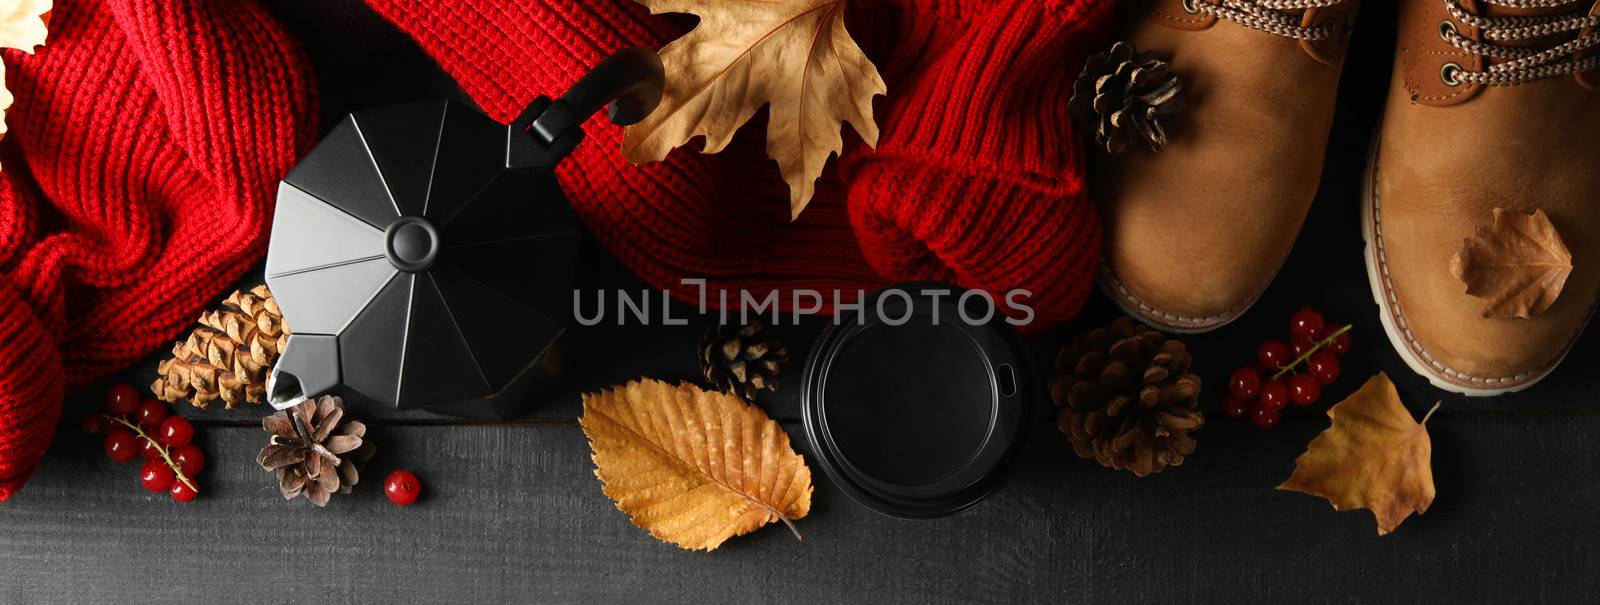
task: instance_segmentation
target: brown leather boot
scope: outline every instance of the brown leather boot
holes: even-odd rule
[[[1095,186],[1106,220],[1106,256],[1099,280],[1104,290],[1127,313],[1163,330],[1198,333],[1219,327],[1238,317],[1261,295],[1288,254],[1318,187],[1342,63],[1359,0],[1156,0],[1143,7],[1143,17],[1129,38],[1140,50],[1162,55],[1183,80],[1185,113],[1166,120],[1169,142],[1161,153],[1137,149],[1097,162]]]
[[[1492,395],[1526,388],[1550,372],[1566,354],[1592,314],[1600,287],[1600,73],[1594,49],[1600,4],[1590,0],[1401,0],[1397,57],[1383,123],[1371,155],[1364,204],[1364,231],[1370,283],[1391,343],[1412,368],[1440,388],[1470,395]],[[1465,283],[1452,274],[1452,258],[1478,227],[1492,224],[1495,207],[1526,214],[1542,208],[1572,254],[1572,269],[1560,294],[1548,308],[1530,318],[1485,317],[1485,300],[1468,295]]]

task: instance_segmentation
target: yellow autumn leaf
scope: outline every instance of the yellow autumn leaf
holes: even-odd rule
[[[879,131],[872,117],[871,100],[888,89],[876,69],[846,31],[844,19],[845,0],[637,0],[655,13],[691,13],[701,18],[694,30],[663,48],[659,54],[667,74],[664,95],[659,107],[645,120],[626,129],[622,147],[623,156],[636,164],[663,160],[669,151],[703,135],[705,154],[723,150],[736,132],[761,106],[770,103],[766,152],[777,163],[790,191],[791,217],[798,217],[811,198],[828,157],[842,151],[841,122],[848,122],[868,145],[876,146]]]
[[[0,3],[0,48],[13,48],[32,53],[36,47],[46,43],[48,14],[52,9],[52,0],[8,0]],[[0,139],[9,131],[5,124],[6,112],[15,100],[5,85],[5,65],[0,60]]]
[[[1328,410],[1332,425],[1311,442],[1304,453],[1297,459],[1294,474],[1276,489],[1301,492],[1326,498],[1337,512],[1364,507],[1374,512],[1379,536],[1391,533],[1410,513],[1425,513],[1436,495],[1431,470],[1431,441],[1424,424],[1438,404],[1420,422],[1414,421],[1387,375],[1381,371],[1346,399]]]
[[[811,474],[802,457],[791,448],[787,434],[758,408],[729,393],[711,392],[686,384],[676,386],[644,378],[597,394],[583,394],[583,414],[579,422],[588,438],[603,492],[637,525],[661,540],[688,549],[713,550],[726,540],[780,520],[789,525],[808,514],[813,490]]]

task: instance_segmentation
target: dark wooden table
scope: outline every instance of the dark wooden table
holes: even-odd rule
[[[1090,601],[1591,601],[1599,594],[1600,422],[1592,372],[1600,340],[1591,333],[1552,377],[1522,394],[1475,401],[1438,391],[1407,371],[1382,336],[1361,264],[1357,204],[1361,157],[1375,117],[1392,50],[1392,9],[1369,5],[1345,79],[1342,104],[1321,194],[1287,268],[1258,306],[1234,326],[1188,339],[1209,386],[1202,405],[1215,413],[1217,385],[1302,304],[1316,305],[1332,319],[1355,322],[1355,346],[1325,401],[1337,401],[1378,370],[1390,373],[1414,414],[1442,399],[1443,407],[1430,422],[1438,497],[1430,511],[1380,539],[1368,512],[1334,513],[1323,499],[1275,490],[1309,440],[1329,425],[1321,410],[1292,414],[1273,432],[1211,413],[1195,454],[1182,466],[1143,480],[1077,458],[1051,424],[1047,401],[1010,485],[974,510],[938,521],[893,520],[853,503],[817,469],[813,514],[799,522],[805,541],[771,526],[707,554],[681,551],[639,531],[602,495],[577,418],[580,394],[641,376],[692,380],[699,320],[686,327],[602,326],[581,329],[575,384],[522,421],[473,424],[435,416],[362,411],[380,448],[357,492],[319,510],[302,500],[285,503],[253,457],[266,440],[257,420],[264,410],[193,412],[210,465],[201,475],[205,496],[184,506],[139,489],[133,465],[114,464],[76,424],[114,380],[146,385],[154,376],[154,359],[70,397],[59,433],[36,478],[0,510],[0,599],[9,602],[193,602],[502,601],[521,596],[557,601]],[[453,88],[418,51],[352,1],[280,0],[274,3],[317,59],[329,118],[352,108],[453,93]],[[392,506],[380,494],[381,477],[397,467],[414,469],[428,486],[423,500],[408,509]],[[590,248],[581,288],[643,287],[603,251]],[[1032,342],[1042,364],[1069,335],[1115,316],[1098,297],[1078,322]],[[808,457],[793,388],[762,401]],[[822,322],[816,321],[778,329],[801,360]]]

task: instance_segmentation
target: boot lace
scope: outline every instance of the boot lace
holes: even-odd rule
[[[1447,63],[1441,71],[1441,77],[1447,85],[1472,84],[1499,86],[1520,84],[1543,78],[1584,72],[1600,66],[1600,56],[1592,55],[1579,59],[1578,55],[1600,43],[1600,31],[1583,31],[1600,25],[1600,15],[1590,15],[1582,9],[1581,0],[1482,0],[1487,4],[1508,8],[1548,8],[1573,7],[1570,11],[1547,15],[1486,17],[1469,13],[1458,0],[1443,0],[1447,10],[1456,22],[1446,20],[1440,23],[1440,36],[1457,48],[1476,55],[1502,60],[1481,71],[1469,70],[1456,63]],[[1507,45],[1568,32],[1578,32],[1573,39],[1547,48]],[[1460,33],[1455,22],[1478,29],[1482,35],[1483,41],[1470,39]]]
[[[1192,13],[1204,13],[1254,29],[1290,38],[1313,41],[1325,40],[1334,34],[1335,24],[1326,22],[1311,26],[1302,26],[1302,15],[1294,11],[1337,6],[1350,0],[1214,0],[1207,2],[1196,0],[1183,0],[1184,9]]]

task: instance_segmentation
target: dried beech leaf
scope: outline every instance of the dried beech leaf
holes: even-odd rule
[[[1431,441],[1423,423],[1416,422],[1400,400],[1394,385],[1381,371],[1349,397],[1328,410],[1332,425],[1311,442],[1306,451],[1297,459],[1294,474],[1276,489],[1301,492],[1326,498],[1337,511],[1366,507],[1375,514],[1379,536],[1391,533],[1410,513],[1424,514],[1436,495],[1431,470]]]
[[[698,136],[705,136],[704,153],[717,153],[725,147],[736,132],[761,106],[769,103],[767,154],[777,162],[791,192],[791,217],[797,217],[813,196],[815,183],[830,155],[842,151],[841,122],[848,122],[868,145],[876,145],[878,130],[872,118],[871,98],[888,90],[876,69],[846,31],[844,22],[845,0],[769,0],[765,1],[637,0],[655,13],[692,13],[701,18],[694,30],[663,48],[659,55],[666,70],[665,92],[660,105],[647,119],[626,129],[621,153],[634,163],[660,161],[671,150]]]
[[[8,0],[0,3],[0,48],[15,48],[32,54],[36,46],[42,45],[46,43],[48,15],[52,8],[52,0]],[[14,100],[5,85],[5,64],[0,61],[0,139],[6,134],[5,115]]]
[[[1493,224],[1479,227],[1473,236],[1466,239],[1451,260],[1450,273],[1467,285],[1466,294],[1484,299],[1483,318],[1530,318],[1547,310],[1559,296],[1572,269],[1572,255],[1543,210],[1535,210],[1531,215],[1495,207],[1493,211]]]
[[[604,493],[639,526],[657,538],[687,549],[713,550],[731,536],[742,535],[774,521],[790,522],[809,513],[812,490],[811,475],[801,456],[792,450],[787,434],[760,410],[732,394],[706,391],[688,384],[675,386],[645,378],[600,393],[583,395],[584,411],[580,423],[591,444],[597,477],[602,481]]]

